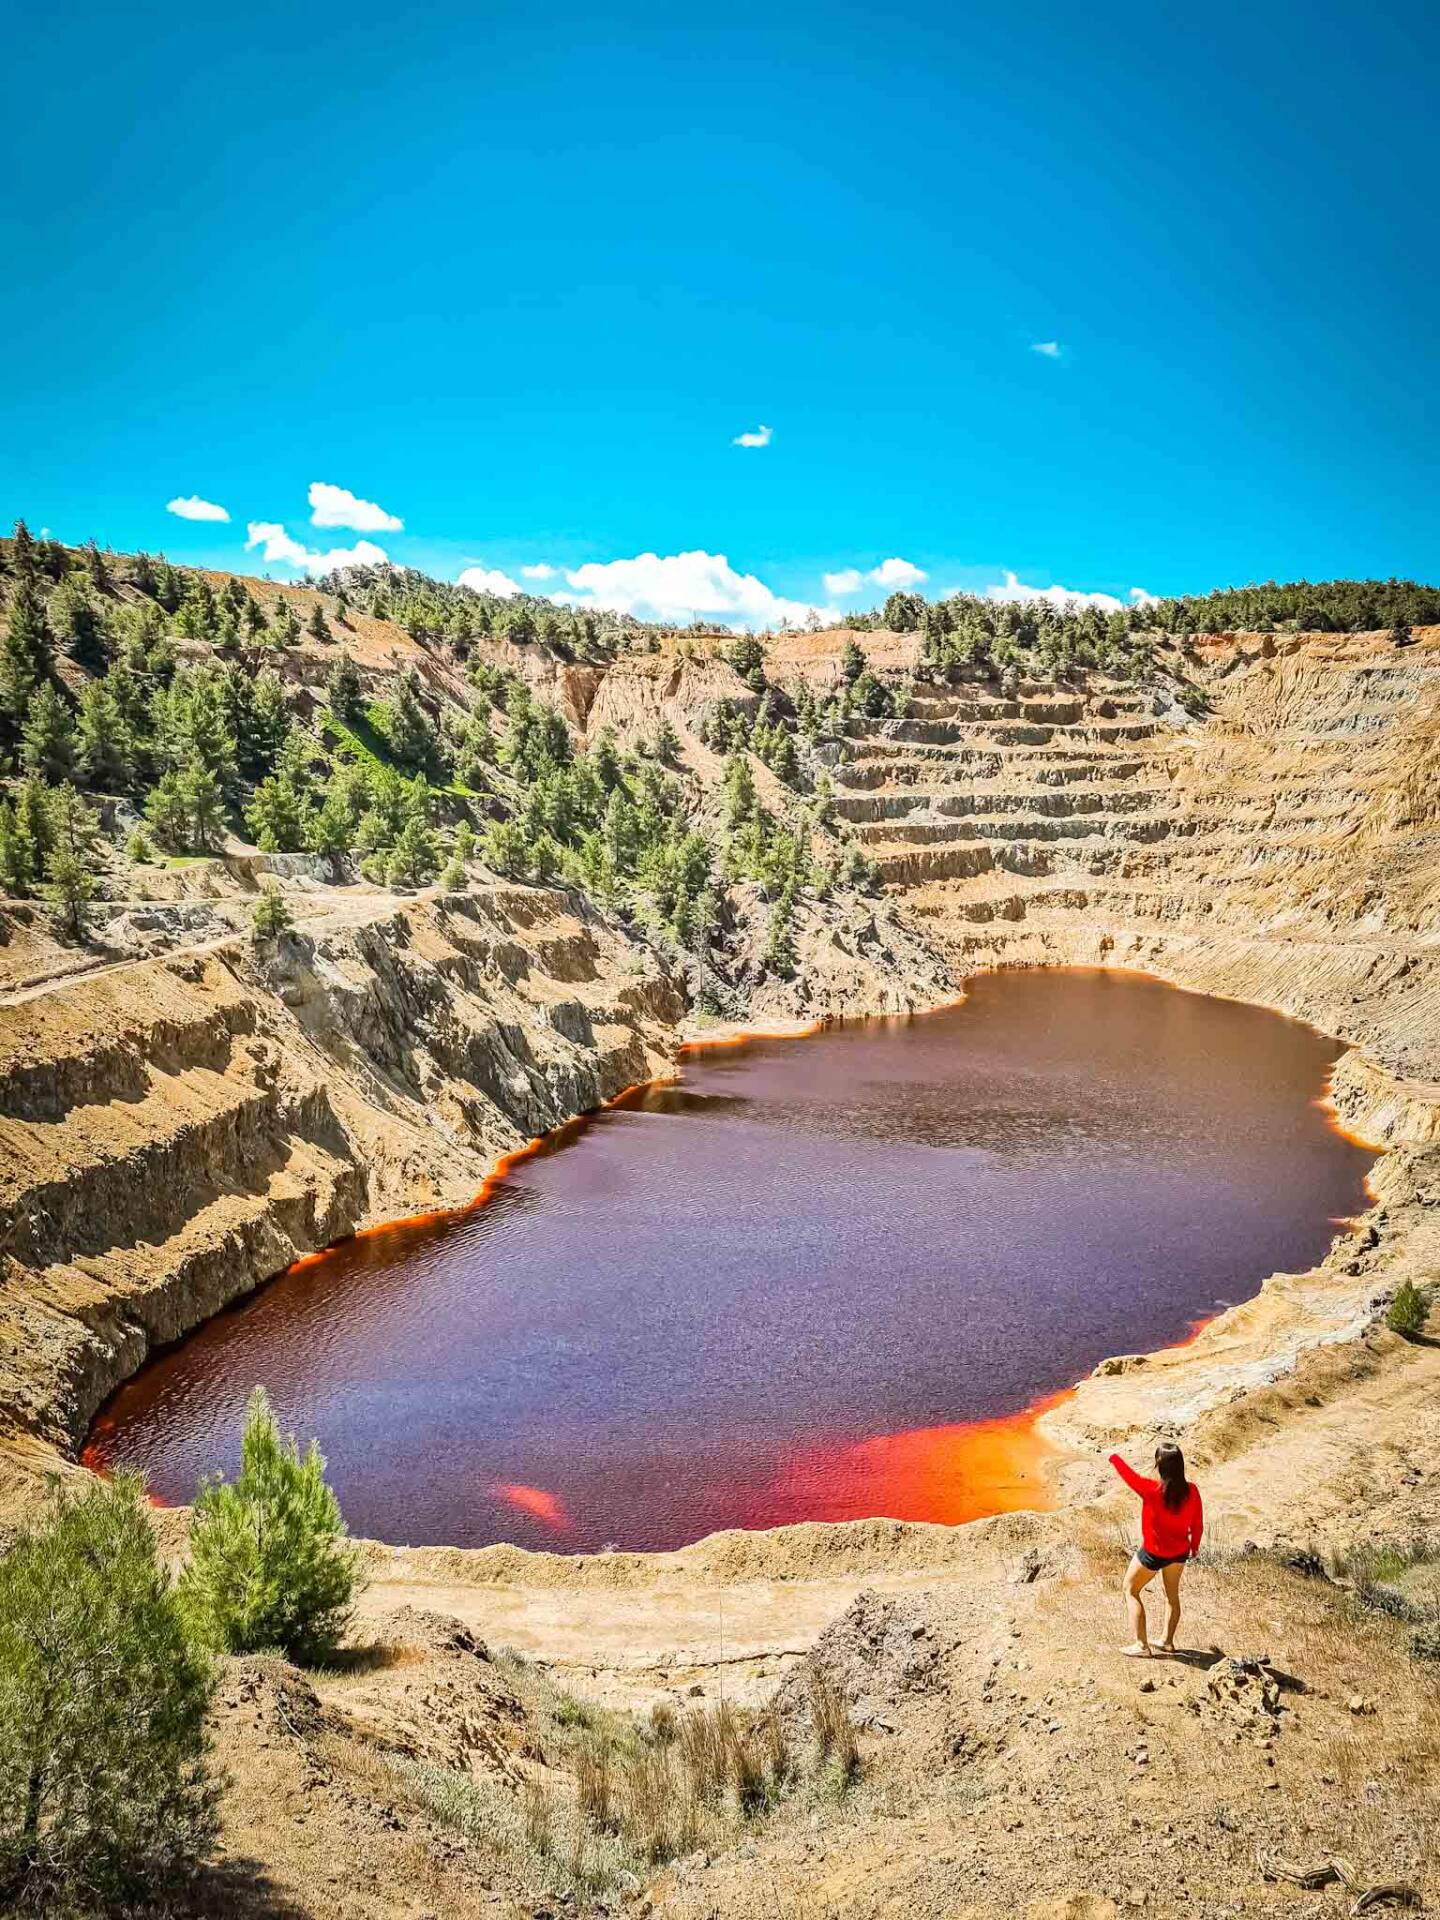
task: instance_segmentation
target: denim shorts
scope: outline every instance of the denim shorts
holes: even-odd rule
[[[1157,1572],[1170,1565],[1182,1564],[1190,1558],[1188,1553],[1171,1556],[1161,1556],[1154,1554],[1145,1547],[1135,1549],[1135,1557],[1141,1565],[1151,1572]]]

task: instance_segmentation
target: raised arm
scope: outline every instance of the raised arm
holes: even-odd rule
[[[1133,1492],[1142,1497],[1150,1490],[1151,1482],[1131,1468],[1118,1453],[1112,1453],[1109,1457],[1110,1462],[1122,1479]]]

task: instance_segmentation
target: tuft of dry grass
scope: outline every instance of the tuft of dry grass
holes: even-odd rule
[[[600,1831],[614,1831],[617,1825],[614,1804],[614,1784],[611,1747],[607,1740],[599,1739],[582,1748],[576,1757],[575,1770],[579,1811],[583,1822]]]
[[[834,1760],[842,1781],[847,1783],[855,1778],[859,1769],[858,1739],[848,1701],[844,1693],[825,1669],[812,1659],[807,1668],[807,1685],[813,1729],[821,1761]]]
[[[534,1853],[544,1855],[549,1853],[551,1837],[551,1804],[549,1796],[539,1781],[533,1778],[526,1781],[523,1792],[525,1840]]]
[[[724,1709],[689,1713],[680,1722],[679,1743],[682,1765],[702,1806],[714,1806],[723,1798],[728,1776],[728,1756],[726,1751]]]
[[[623,1823],[627,1839],[646,1860],[657,1865],[675,1852],[676,1814],[684,1799],[676,1774],[664,1749],[642,1748],[628,1760],[623,1777]]]
[[[773,1701],[764,1718],[764,1732],[768,1752],[770,1775],[777,1793],[782,1792],[794,1776],[794,1762],[785,1725]]]

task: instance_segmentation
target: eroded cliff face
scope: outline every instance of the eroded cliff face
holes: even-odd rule
[[[683,997],[650,953],[570,894],[499,885],[407,903],[378,899],[332,926],[321,922],[266,954],[241,936],[195,951],[133,962],[5,1007],[0,1022],[0,1211],[9,1223],[0,1296],[0,1418],[37,1444],[19,1451],[28,1462],[77,1442],[100,1400],[159,1343],[173,1339],[295,1258],[376,1219],[470,1202],[498,1155],[668,1068]]]
[[[1146,968],[1185,986],[1276,1006],[1350,1042],[1333,1090],[1344,1124],[1391,1149],[1376,1171],[1377,1207],[1312,1276],[1279,1276],[1180,1354],[1114,1364],[1051,1417],[1062,1440],[1201,1420],[1295,1368],[1306,1349],[1357,1340],[1400,1275],[1440,1271],[1440,631],[1401,651],[1384,636],[1229,638],[1201,643],[1196,670],[1214,705],[1203,721],[1135,688],[921,689],[903,720],[853,722],[834,771],[836,809],[880,874],[880,894],[801,909],[794,978],[756,977],[748,1002],[755,1019],[898,1011],[953,998],[967,974],[993,965],[1078,964]],[[11,917],[0,1030],[0,1506],[73,1450],[99,1403],[146,1355],[301,1255],[371,1222],[472,1200],[497,1155],[671,1066],[688,1011],[683,984],[645,941],[569,892],[497,883],[403,900],[297,868],[286,873],[298,931],[266,954],[245,936],[244,873],[178,882],[176,903],[107,909],[112,962],[81,973],[33,908]],[[578,730],[636,738],[668,720],[680,736],[687,775],[709,785],[721,769],[695,731],[708,703],[745,694],[729,667],[675,650],[599,668],[556,668],[548,688]],[[780,683],[838,674],[843,634],[777,642],[768,669]],[[881,670],[914,665],[914,636],[860,635]]]

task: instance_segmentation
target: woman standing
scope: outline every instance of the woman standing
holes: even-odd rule
[[[1148,1638],[1142,1591],[1158,1572],[1162,1576],[1167,1608],[1162,1654],[1172,1653],[1180,1618],[1180,1584],[1184,1563],[1198,1553],[1203,1531],[1203,1508],[1198,1488],[1186,1478],[1184,1458],[1179,1446],[1164,1442],[1155,1449],[1154,1462],[1158,1478],[1150,1479],[1134,1471],[1117,1453],[1110,1454],[1111,1465],[1142,1501],[1141,1524],[1142,1543],[1129,1563],[1124,1584],[1135,1640],[1122,1651],[1129,1657],[1149,1657],[1153,1651]]]

